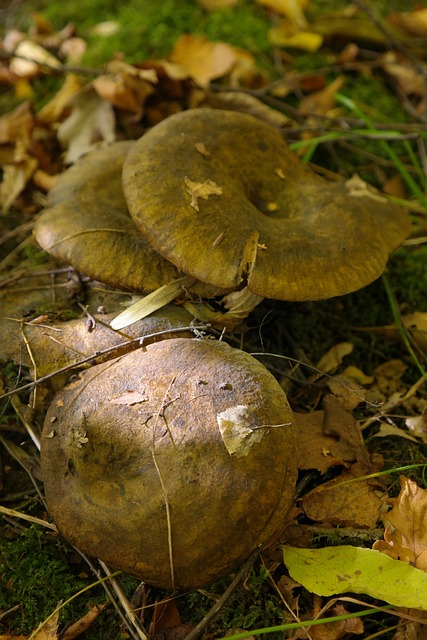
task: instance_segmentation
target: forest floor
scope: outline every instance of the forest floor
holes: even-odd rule
[[[109,639],[153,637],[157,640],[236,637],[306,638],[332,640],[353,636],[390,639],[426,637],[427,505],[426,457],[427,429],[427,61],[427,10],[411,2],[403,13],[399,2],[327,2],[191,0],[155,2],[90,0],[86,3],[14,0],[1,6],[0,85],[0,306],[0,364],[0,639]],[[291,150],[327,180],[353,180],[362,191],[406,209],[411,222],[410,234],[390,257],[383,275],[359,290],[326,300],[293,302],[265,299],[235,329],[207,328],[207,332],[255,355],[274,375],[286,393],[300,428],[301,461],[297,495],[284,534],[243,571],[199,590],[178,595],[145,585],[126,573],[113,578],[107,566],[81,554],[58,534],[44,505],[38,443],[52,387],[31,384],[39,375],[23,327],[29,324],[74,321],[82,317],[81,277],[71,278],[69,264],[54,262],[67,283],[61,306],[49,307],[50,286],[44,281],[20,291],[19,283],[30,274],[52,274],[52,258],[33,241],[32,230],[56,178],[99,141],[134,140],[172,114],[204,105],[246,112],[279,127]],[[393,561],[393,580],[382,579],[374,548]],[[327,563],[320,554],[334,546],[340,567]],[[10,316],[19,321],[20,332],[15,347],[10,335]],[[343,430],[350,419],[359,437],[348,443]],[[339,587],[340,578],[356,570],[362,574]],[[64,131],[79,104],[81,111],[73,128]]]

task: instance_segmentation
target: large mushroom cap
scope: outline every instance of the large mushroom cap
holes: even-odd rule
[[[235,569],[257,548],[283,527],[293,496],[296,476],[295,433],[292,424],[292,414],[283,391],[272,375],[250,355],[221,342],[208,340],[171,339],[94,367],[57,394],[47,414],[41,444],[41,457],[47,504],[54,520],[65,537],[82,550],[157,586],[184,589],[197,588]]]
[[[34,234],[41,247],[57,258],[71,265],[83,274],[112,286],[148,293],[183,275],[178,269],[155,251],[130,218],[123,194],[121,180],[122,166],[126,155],[133,145],[131,141],[122,141],[90,152],[60,176],[49,194],[49,207],[42,212],[34,226]]]
[[[123,186],[130,213],[139,228],[157,250],[184,272],[210,284],[226,288],[237,288],[247,281],[249,288],[258,295],[279,299],[294,300],[325,299],[361,288],[377,278],[383,271],[390,251],[397,247],[409,232],[409,220],[405,213],[378,195],[371,197],[350,191],[344,182],[329,183],[304,165],[289,149],[278,131],[249,115],[236,112],[201,108],[173,115],[151,129],[133,146],[126,159],[123,172]]]

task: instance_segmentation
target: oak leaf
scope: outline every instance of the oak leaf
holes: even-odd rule
[[[421,488],[413,481],[401,475],[401,490],[397,498],[390,500],[393,505],[392,509],[386,514],[385,519],[388,525],[384,533],[384,540],[375,542],[373,548],[382,552],[391,557],[408,563],[423,571],[427,571],[427,490]]]

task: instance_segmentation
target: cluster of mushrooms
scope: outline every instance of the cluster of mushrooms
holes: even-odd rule
[[[140,140],[119,142],[92,152],[63,174],[49,194],[49,207],[39,216],[34,233],[42,248],[85,275],[114,287],[147,295],[176,282],[172,290],[194,317],[204,317],[212,299],[230,310],[244,300],[245,313],[264,297],[290,301],[318,300],[348,293],[373,282],[384,270],[389,253],[409,234],[409,217],[379,194],[342,181],[328,182],[302,163],[288,148],[279,131],[252,116],[232,111],[200,108],[173,115],[146,132]],[[150,344],[91,367],[57,393],[46,415],[41,444],[42,469],[48,508],[61,533],[81,550],[157,586],[173,589],[195,589],[233,571],[256,549],[268,543],[283,528],[293,497],[297,473],[297,434],[286,395],[274,377],[252,356],[217,340],[181,337]],[[112,323],[114,330],[129,324],[129,315],[126,320]],[[213,316],[226,324],[231,313]]]

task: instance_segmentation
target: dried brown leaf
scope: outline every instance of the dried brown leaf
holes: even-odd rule
[[[80,157],[100,142],[108,143],[115,141],[115,117],[111,102],[102,99],[90,85],[82,90],[72,98],[71,105],[73,109],[71,115],[59,126],[57,134],[62,146],[67,149],[64,160],[68,163],[73,163]]]
[[[61,640],[72,640],[88,630],[93,624],[106,606],[105,604],[101,605],[93,605],[85,615],[77,621],[69,626],[61,636]]]
[[[353,618],[351,619],[341,620],[320,625],[310,629],[310,635],[313,640],[340,640],[350,634],[362,634],[364,631],[364,626],[361,618]],[[331,609],[330,614],[338,617],[347,614],[348,610],[341,604],[339,603]]]
[[[422,489],[413,481],[401,475],[400,479],[401,489],[398,497],[389,501],[393,504],[392,509],[386,514],[385,519],[387,525],[384,535],[384,540],[375,542],[373,547],[391,557],[408,563],[423,571],[427,571],[427,489]]]
[[[27,144],[30,139],[34,124],[34,117],[31,106],[29,102],[25,102],[21,104],[8,114],[0,117],[0,144],[13,144],[20,140]]]
[[[221,42],[212,42],[201,36],[194,36],[190,34],[185,34],[179,37],[170,56],[171,62],[176,64],[183,68],[197,83],[203,86],[207,85],[210,81],[228,74],[233,68],[236,62],[236,54],[232,46]]]
[[[295,420],[298,425],[300,453],[300,469],[316,469],[323,473],[333,466],[339,465],[348,468],[352,468],[353,475],[361,475],[372,470],[372,466],[365,448],[360,428],[357,422],[352,415],[342,408],[339,402],[333,395],[324,397],[324,411],[317,411],[306,414],[295,414]]]
[[[51,616],[44,622],[40,628],[33,632],[32,637],[33,640],[57,640],[58,636],[57,633],[58,627],[59,613],[59,609],[57,609],[52,616]]]
[[[366,528],[371,529],[375,528],[380,517],[380,512],[383,501],[381,495],[377,495],[375,486],[364,480],[346,483],[349,480],[354,480],[354,476],[349,472],[347,472],[319,486],[304,496],[302,503],[302,507],[306,515],[312,520],[333,526],[350,527],[361,529]]]
[[[197,211],[199,211],[199,207],[198,200],[200,198],[207,200],[211,195],[221,195],[223,192],[222,187],[218,185],[210,179],[206,180],[202,183],[193,181],[186,176],[184,179],[187,190],[191,197],[191,206]]]
[[[335,371],[342,362],[345,356],[351,353],[353,349],[353,344],[348,342],[344,342],[335,345],[325,353],[315,366],[323,372],[328,373]]]
[[[419,37],[427,37],[427,8],[423,8],[419,4],[414,10],[409,12],[393,13],[389,15],[388,20],[391,24],[396,25],[402,28],[412,35]]]

